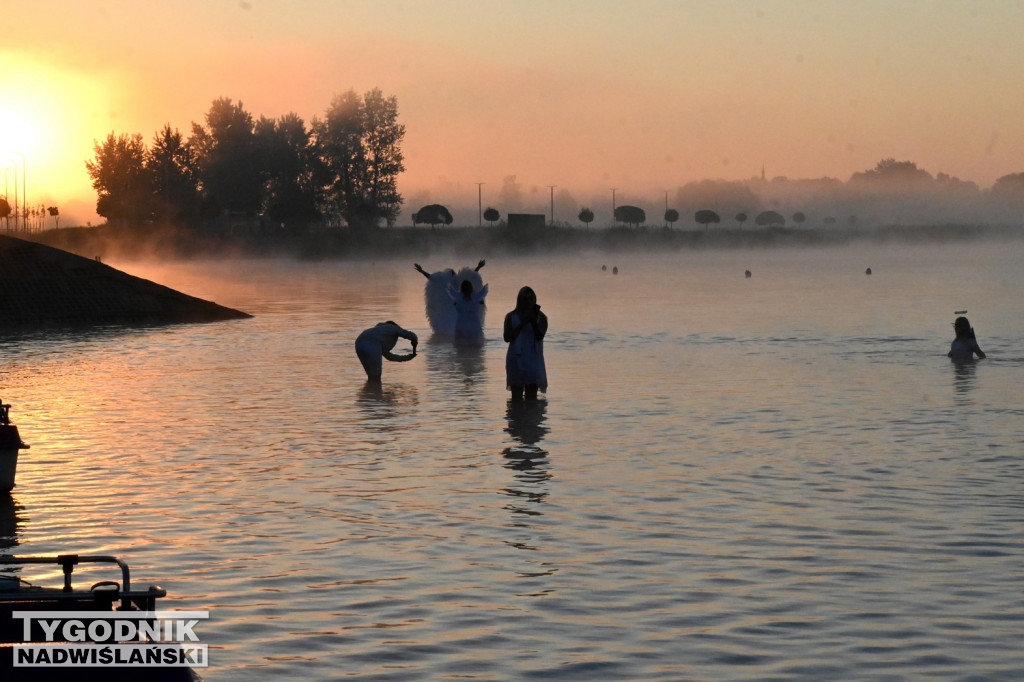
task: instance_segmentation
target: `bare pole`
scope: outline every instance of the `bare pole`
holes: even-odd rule
[[[13,211],[15,219],[14,231],[17,231],[18,227],[20,210],[19,206],[18,189],[18,170],[16,160],[12,160],[12,165],[14,172],[14,204]],[[4,152],[4,156],[10,158],[14,156],[20,156],[22,165],[22,197],[21,204],[24,205],[25,199],[25,155],[20,152],[8,151],[10,152]]]
[[[477,182],[478,188],[478,225],[482,227],[482,188],[483,182]]]
[[[551,213],[550,222],[550,226],[554,226],[554,208],[553,191],[558,185],[549,185],[550,193],[550,209]]]
[[[610,188],[612,195],[612,222],[614,225],[615,219],[615,214],[616,204],[615,193],[617,188]]]

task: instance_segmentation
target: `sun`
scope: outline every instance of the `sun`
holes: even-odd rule
[[[38,132],[27,115],[19,111],[9,108],[3,102],[0,106],[0,154],[6,155],[18,152],[27,153],[22,150],[35,149]]]
[[[63,65],[35,56],[0,50],[0,62],[6,65],[0,76],[0,164],[9,183],[17,179],[20,194],[27,194],[24,200],[30,207],[41,204],[62,206],[67,201],[90,198],[91,188],[84,161],[92,156],[94,139],[102,136],[97,132],[97,121],[105,121],[103,104],[108,95],[103,77],[88,73],[73,65]]]

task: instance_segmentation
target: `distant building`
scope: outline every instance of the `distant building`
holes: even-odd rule
[[[507,221],[509,229],[536,229],[545,227],[547,216],[543,214],[527,214],[509,213],[507,217]]]

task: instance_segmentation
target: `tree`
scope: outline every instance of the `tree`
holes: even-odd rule
[[[49,215],[54,218],[55,222],[55,229],[59,228],[59,209],[55,206],[51,206],[46,209]]]
[[[522,196],[522,190],[517,181],[517,175],[510,175],[503,178],[502,186],[499,192],[499,201],[505,208],[506,212],[516,212],[520,210],[523,201]]]
[[[206,211],[214,216],[229,213],[255,215],[261,209],[262,189],[262,176],[255,142],[253,119],[240,102],[236,104],[230,98],[221,98],[214,101],[205,117],[206,127],[193,123],[190,144],[197,154],[198,174]]]
[[[361,97],[352,90],[335,97],[322,120],[315,119],[312,125],[315,150],[322,172],[322,180],[326,202],[331,211],[352,227],[369,227],[384,219],[391,225],[401,209],[402,198],[397,189],[397,175],[404,170],[404,159],[400,146],[405,134],[405,126],[397,123],[397,98],[384,96],[378,88]]]
[[[414,226],[419,223],[430,224],[432,228],[438,224],[449,225],[453,222],[453,218],[450,212],[445,206],[438,204],[432,204],[424,206],[412,216]]]
[[[993,197],[1008,202],[1024,202],[1024,173],[1015,173],[1002,176],[996,180],[990,191]]]
[[[744,223],[748,219],[748,215],[744,212],[736,213],[735,219],[740,225],[741,230]]]
[[[489,222],[491,227],[493,227],[493,224],[500,219],[500,213],[496,209],[489,207],[483,213],[483,218]]]
[[[364,142],[367,149],[367,166],[368,174],[366,191],[375,211],[391,226],[401,210],[402,198],[397,189],[397,175],[405,170],[403,154],[400,147],[406,132],[405,126],[398,123],[397,97],[385,97],[380,89],[376,88],[366,93],[364,100]]]
[[[0,219],[8,219],[12,211],[10,204],[6,198],[0,197]]]
[[[594,219],[594,214],[592,210],[587,207],[581,209],[578,215],[578,219],[585,224],[588,229],[590,224]]]
[[[720,223],[720,217],[714,210],[696,210],[695,217],[695,221],[700,224],[704,225],[707,230],[711,223]]]
[[[784,226],[786,222],[785,218],[777,212],[772,210],[761,212],[755,219],[755,223],[760,226]]]
[[[747,184],[737,181],[704,180],[690,183],[678,189],[673,204],[678,207],[682,215],[694,215],[696,211],[713,205],[722,216],[734,215],[740,211],[747,211],[760,205],[760,199]]]
[[[908,161],[897,161],[891,157],[879,162],[874,169],[853,174],[850,179],[849,183],[855,186],[859,185],[894,191],[904,191],[910,189],[918,189],[932,184],[933,179],[930,173],[917,167],[915,163]]]
[[[629,205],[622,205],[615,208],[614,213],[614,217],[616,221],[626,223],[634,226],[638,226],[646,221],[646,214],[641,208]]]
[[[184,139],[180,132],[166,124],[156,135],[146,154],[145,166],[151,183],[155,217],[171,221],[191,219],[197,215],[199,203],[199,196],[196,161],[196,156],[193,149]]]
[[[263,182],[263,196],[261,212],[275,222],[293,230],[301,229],[319,219],[313,157],[310,151],[310,133],[301,117],[294,113],[289,113],[276,120],[262,117],[255,124],[256,147],[258,151]]]
[[[667,223],[673,224],[679,220],[680,216],[679,212],[675,209],[668,209],[665,213],[665,219]]]
[[[802,225],[806,220],[806,215],[802,212],[797,212],[793,214],[792,219],[798,226]]]
[[[85,163],[97,196],[96,212],[113,223],[135,224],[150,215],[151,199],[151,182],[145,168],[146,149],[141,135],[116,135],[111,132],[103,143],[96,142],[94,146],[96,158]]]

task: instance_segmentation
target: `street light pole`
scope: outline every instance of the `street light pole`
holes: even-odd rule
[[[558,185],[549,185],[550,193],[550,211],[551,213],[550,224],[553,228],[554,224],[554,210],[553,189]]]
[[[21,210],[25,210],[26,198],[26,158],[24,153],[15,151],[5,152],[6,155],[15,155],[20,157],[22,165],[22,193]],[[17,167],[15,164],[15,180],[14,187],[15,209],[15,230],[17,230],[19,209],[18,204],[17,173]],[[22,226],[26,228],[26,222],[23,215]]]
[[[482,188],[483,182],[477,182],[478,188],[478,226],[482,226]]]

